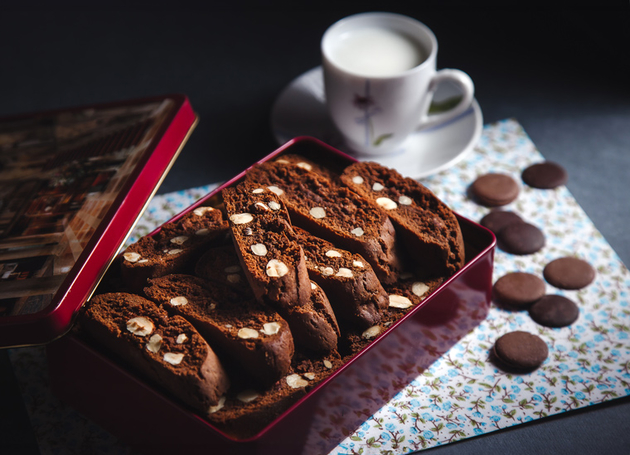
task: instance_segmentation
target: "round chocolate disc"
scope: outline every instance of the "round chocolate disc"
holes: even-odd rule
[[[473,199],[481,205],[490,207],[501,206],[508,204],[516,199],[519,193],[519,185],[513,178],[508,175],[499,173],[489,173],[480,176],[473,182],[470,188],[470,192]]]
[[[550,284],[560,289],[575,290],[585,287],[593,281],[596,273],[594,268],[587,262],[578,258],[569,256],[556,259],[547,264],[543,270],[543,276]]]
[[[545,244],[545,237],[542,231],[534,225],[524,222],[520,223],[511,224],[503,228],[499,233],[497,237],[499,246],[503,251],[513,254],[522,255],[532,254],[542,249]]]
[[[522,218],[517,214],[513,212],[509,211],[497,210],[493,210],[488,213],[480,220],[480,224],[490,230],[496,235],[505,227],[510,224],[518,223],[523,222]]]
[[[505,334],[496,340],[493,350],[496,359],[508,367],[524,371],[532,371],[539,367],[546,359],[548,355],[548,348],[546,343],[538,336],[522,331],[513,331]]]
[[[552,189],[565,184],[568,179],[568,175],[565,169],[557,163],[547,161],[535,164],[528,167],[523,171],[521,176],[523,181],[530,186],[539,189]]]
[[[535,275],[523,272],[512,272],[503,276],[496,281],[493,287],[493,300],[501,306],[516,309],[525,309],[545,295],[546,288],[545,283],[542,279]]]
[[[543,297],[531,306],[529,310],[529,314],[532,319],[539,324],[548,327],[565,327],[572,324],[579,317],[579,309],[576,303],[569,299],[563,296],[550,294]]]

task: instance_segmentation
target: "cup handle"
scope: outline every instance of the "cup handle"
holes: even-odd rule
[[[429,85],[428,94],[425,98],[425,105],[422,111],[423,113],[417,130],[425,129],[445,122],[456,117],[466,111],[470,106],[473,100],[474,94],[474,85],[470,77],[465,72],[455,69],[443,69],[436,72]],[[453,82],[460,87],[462,97],[456,106],[443,113],[429,115],[429,110],[435,93],[440,83],[447,80]]]

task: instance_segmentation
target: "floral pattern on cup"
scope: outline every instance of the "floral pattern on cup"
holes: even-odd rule
[[[370,94],[370,81],[368,78],[365,82],[365,92],[363,95],[355,94],[353,102],[354,107],[363,112],[362,115],[356,118],[356,122],[364,125],[365,131],[365,144],[368,145],[379,146],[387,139],[392,137],[392,133],[379,134],[377,137],[374,129],[374,125],[372,121],[372,117],[380,113],[381,109],[376,103]]]

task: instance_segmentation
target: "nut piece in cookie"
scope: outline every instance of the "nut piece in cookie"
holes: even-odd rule
[[[438,277],[453,274],[463,266],[465,259],[465,247],[459,223],[454,213],[427,188],[415,180],[409,178],[405,178],[396,171],[374,162],[359,162],[348,166],[340,177],[345,185],[385,213],[392,221],[396,229],[401,248],[406,254],[407,259],[413,264],[417,274],[426,277]]]
[[[344,249],[359,254],[369,262],[380,281],[384,283],[395,282],[402,266],[396,240],[396,232],[387,214],[337,181],[314,169],[309,169],[294,163],[295,162],[266,162],[256,166],[249,171],[246,176],[247,181],[263,186],[276,188],[288,210],[293,224]]]
[[[137,295],[122,293],[109,293],[94,296],[81,311],[79,321],[81,327],[89,337],[118,356],[134,370],[148,380],[154,381],[193,408],[203,413],[219,402],[221,396],[228,390],[230,381],[219,359],[204,339],[191,324],[179,316],[172,316],[152,302]]]
[[[275,382],[288,371],[294,351],[293,338],[287,322],[274,311],[258,303],[252,298],[248,299],[241,293],[234,292],[231,288],[190,275],[174,274],[149,280],[144,292],[148,297],[170,313],[179,315],[190,321],[197,329],[218,351],[230,366],[246,373],[259,384],[268,386]]]
[[[223,198],[228,215],[236,252],[241,266],[257,300],[261,303],[275,309],[288,322],[297,344],[314,351],[328,351],[336,347],[339,331],[336,318],[325,295],[319,296],[312,288],[308,273],[304,252],[297,239],[284,204],[277,194],[278,189],[271,189],[247,181],[233,187],[223,189]]]
[[[175,221],[164,224],[154,236],[145,236],[127,248],[120,257],[121,276],[124,282],[132,291],[139,293],[145,285],[147,279],[166,275],[170,273],[180,273],[191,269],[204,251],[214,245],[224,242],[228,231],[228,223],[224,220],[220,210],[209,207],[197,207]]]
[[[312,235],[303,229],[295,227],[295,231],[305,252],[308,271],[312,280],[322,287],[339,319],[364,327],[369,327],[378,323],[381,318],[381,312],[387,308],[387,295],[371,266],[362,256],[337,247],[328,241]]]
[[[222,246],[209,249],[198,261],[195,266],[195,275],[223,286],[228,286],[235,290],[253,298],[253,294],[237,255],[233,244]]]

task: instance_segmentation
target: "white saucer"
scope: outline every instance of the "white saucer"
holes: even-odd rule
[[[355,156],[360,160],[371,160],[396,169],[403,175],[414,178],[421,178],[448,168],[464,157],[476,144],[482,131],[483,121],[481,110],[476,100],[473,101],[471,108],[459,116],[441,125],[414,133],[395,151],[390,154],[381,156]],[[325,103],[322,68],[316,67],[296,78],[281,92],[272,109],[271,124],[274,135],[280,145],[298,136],[312,136],[348,154],[353,154],[345,145],[328,116]],[[453,84],[441,83],[433,99],[440,101],[458,94],[457,89]]]

